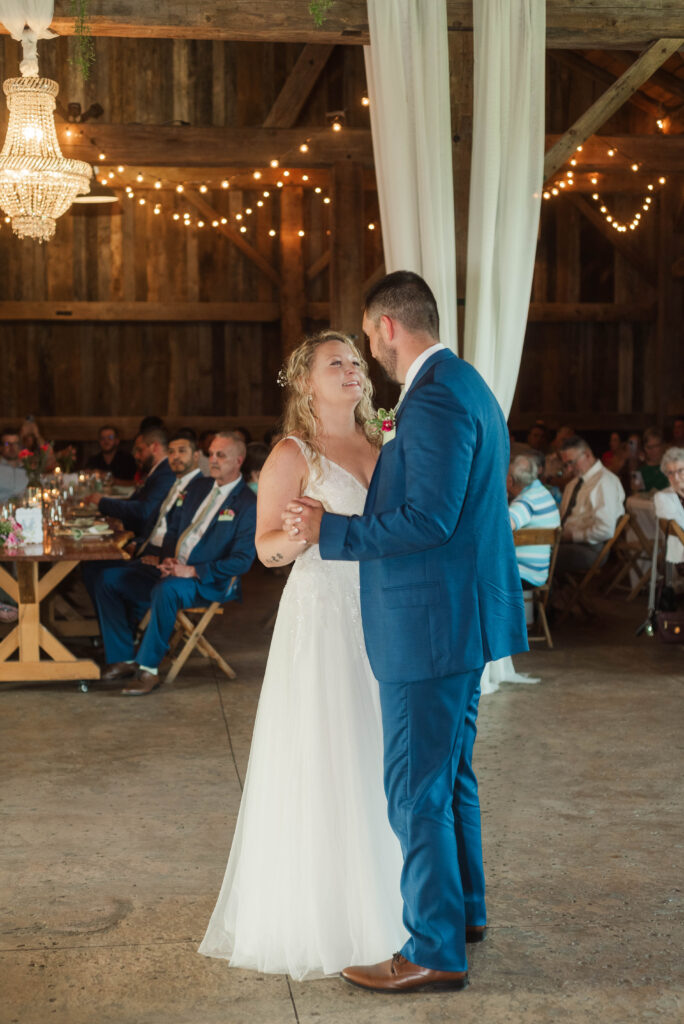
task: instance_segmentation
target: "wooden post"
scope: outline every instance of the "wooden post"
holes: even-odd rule
[[[459,301],[457,312],[459,352],[462,354],[465,316],[465,294],[467,263],[467,245],[470,173],[472,152],[473,90],[473,45],[472,34],[463,32],[449,33],[449,49],[451,120],[453,145],[452,149],[454,188],[454,205],[456,254],[457,301]]]
[[[303,189],[298,186],[288,186],[281,191],[281,222],[280,229],[281,289],[280,293],[281,307],[281,341],[283,357],[286,357],[301,341],[304,330],[304,321],[306,297],[305,292],[305,276],[303,252],[303,241],[298,232],[303,229]]]
[[[678,198],[681,188],[681,180],[676,180],[671,177],[658,196],[658,232],[657,261],[658,265],[657,298],[658,307],[654,355],[655,399],[656,423],[662,427],[674,407],[671,402],[680,400],[679,365],[679,352],[681,345],[681,325],[682,321],[681,280],[673,276],[672,267],[676,251],[675,224]]]
[[[545,155],[544,168],[544,181],[548,179],[559,170],[576,149],[600,128],[651,76],[684,42],[681,38],[669,38],[656,41],[644,51],[631,66],[575,123],[554,145]]]
[[[330,282],[330,323],[333,328],[355,336],[358,343],[362,342],[362,311],[364,275],[363,170],[361,165],[352,161],[334,164],[332,174],[332,204]]]

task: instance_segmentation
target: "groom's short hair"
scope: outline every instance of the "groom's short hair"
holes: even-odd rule
[[[418,274],[408,271],[397,271],[387,275],[369,290],[365,300],[364,308],[369,319],[376,322],[383,314],[399,321],[410,331],[425,332],[435,339],[439,339],[439,317],[435,297],[427,284]]]

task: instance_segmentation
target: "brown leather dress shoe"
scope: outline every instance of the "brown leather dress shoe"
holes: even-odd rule
[[[122,663],[113,663],[105,667],[101,674],[101,681],[112,681],[133,676],[136,674],[136,665],[133,663],[120,662]]]
[[[464,989],[468,983],[467,972],[454,972],[433,970],[412,963],[396,952],[390,960],[374,965],[345,968],[341,973],[342,978],[352,985],[370,990],[395,994],[429,989],[454,990]]]
[[[143,671],[138,671],[136,677],[135,685],[121,691],[123,695],[129,695],[134,696],[147,695],[162,685],[162,680],[159,676],[149,672]]]
[[[487,926],[470,926],[466,925],[465,939],[466,943],[478,943],[484,941],[487,933]]]

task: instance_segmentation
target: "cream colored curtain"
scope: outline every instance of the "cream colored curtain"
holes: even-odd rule
[[[385,258],[387,273],[403,268],[421,274],[435,294],[440,315],[441,341],[456,352],[457,348],[455,241],[446,0],[367,0],[371,45],[364,49],[370,104],[371,124]]]

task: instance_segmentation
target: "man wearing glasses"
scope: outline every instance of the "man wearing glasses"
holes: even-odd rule
[[[114,478],[118,480],[129,481],[133,480],[136,470],[135,460],[130,453],[120,450],[120,437],[117,429],[109,424],[100,428],[99,437],[100,452],[90,458],[85,466],[89,470],[98,470],[104,472],[110,472]]]
[[[560,453],[564,468],[571,471],[573,477],[564,489],[560,510],[561,516],[562,537],[557,559],[556,569],[557,579],[562,580],[565,573],[581,572],[590,568],[603,544],[613,536],[617,521],[624,512],[625,492],[618,477],[597,460],[587,442],[578,436],[572,436],[563,442]]]

